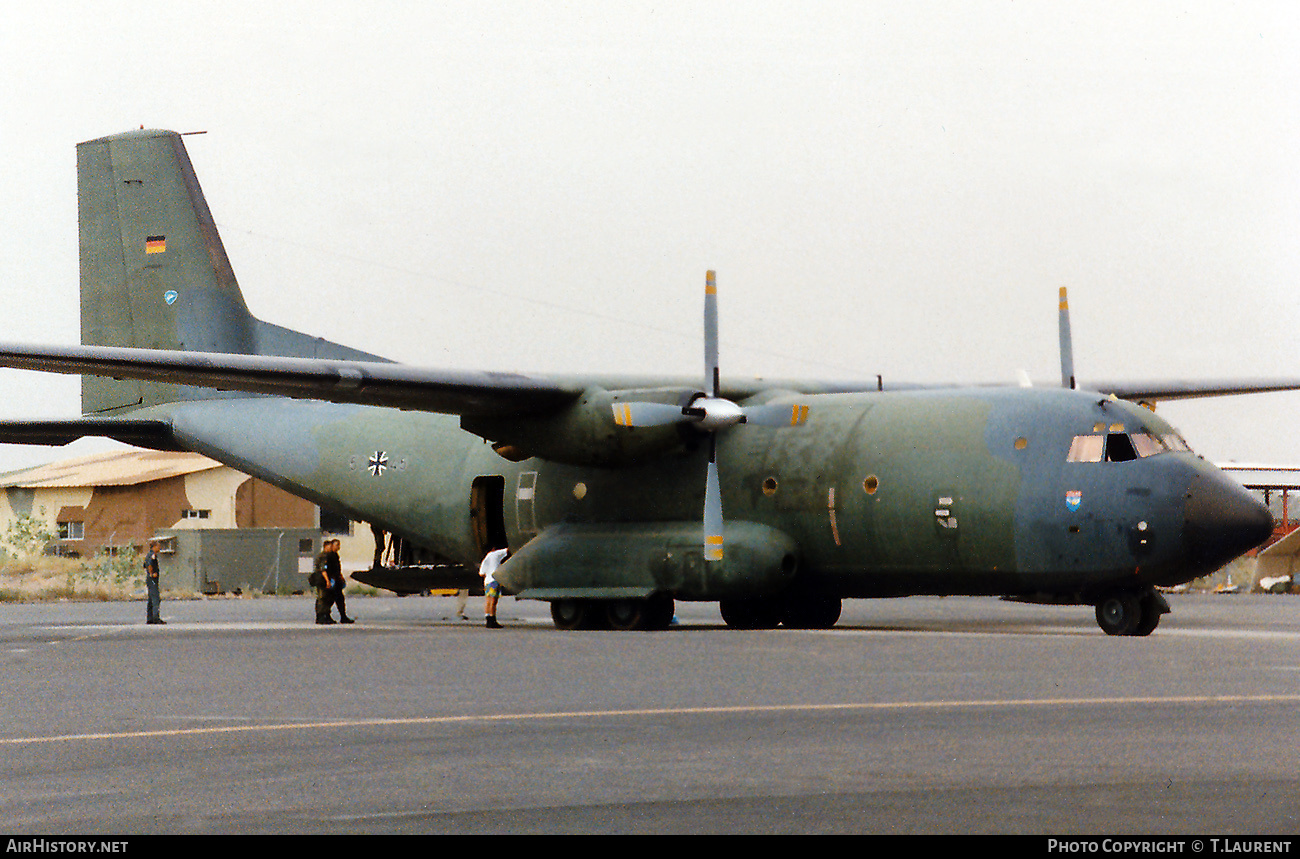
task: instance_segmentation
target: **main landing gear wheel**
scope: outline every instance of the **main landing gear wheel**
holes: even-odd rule
[[[839,620],[843,602],[838,598],[809,596],[791,599],[736,599],[720,601],[719,606],[724,622],[730,627],[740,629],[771,629],[781,625],[794,629],[829,629]]]
[[[559,629],[566,630],[573,630],[585,628],[589,625],[589,619],[592,614],[589,602],[585,600],[569,599],[552,600],[550,605],[552,618],[555,626]]]
[[[784,627],[796,629],[828,629],[834,626],[839,619],[842,609],[842,600],[832,597],[814,597],[810,596],[796,600],[786,605],[782,620]]]
[[[609,601],[605,607],[605,619],[609,627],[616,630],[660,630],[669,628],[673,615],[674,603],[672,598],[664,595],[654,595],[645,599],[626,599]]]
[[[720,600],[719,606],[722,617],[728,627],[743,629],[774,629],[781,623],[781,613],[778,605],[773,600],[751,599]]]
[[[660,630],[669,628],[673,617],[674,601],[670,595],[656,594],[644,599],[591,600],[583,599],[559,599],[551,601],[551,616],[556,627],[563,630],[606,628],[618,630]]]
[[[1169,606],[1162,596],[1152,588],[1141,592],[1122,591],[1109,594],[1096,604],[1096,616],[1098,624],[1107,635],[1126,636],[1146,636],[1151,634],[1157,626],[1161,615],[1169,612]]]

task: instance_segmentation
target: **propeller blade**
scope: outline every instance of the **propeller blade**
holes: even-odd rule
[[[709,270],[706,275],[705,303],[704,308],[705,368],[705,389],[711,392],[710,396],[717,399],[720,395],[720,377],[718,353],[718,330],[716,280],[715,271]]]
[[[767,427],[788,427],[799,426],[806,422],[809,412],[809,406],[802,404],[796,404],[778,405],[769,405],[742,407],[742,412],[745,424]]]
[[[709,455],[703,516],[703,553],[705,561],[721,561],[724,554],[723,517],[717,456],[717,432],[745,422],[767,427],[800,426],[808,420],[809,407],[804,404],[761,405],[745,408],[720,396],[721,389],[718,350],[718,314],[715,270],[708,270],[706,277],[704,321],[705,394],[698,395],[685,407],[649,402],[623,402],[611,404],[616,425],[627,427],[661,426],[686,421],[692,422],[709,435]]]
[[[703,523],[703,552],[705,561],[719,561],[723,559],[724,542],[723,531],[723,518],[720,491],[720,484],[716,458],[716,438],[710,436],[710,457],[706,477],[706,487]]]
[[[1067,287],[1061,286],[1059,292],[1059,332],[1062,381],[1062,387],[1072,389],[1076,388],[1073,362],[1072,343],[1067,295]]]
[[[623,402],[611,404],[615,422],[618,426],[631,427],[645,427],[669,425],[691,419],[680,406],[651,402]]]

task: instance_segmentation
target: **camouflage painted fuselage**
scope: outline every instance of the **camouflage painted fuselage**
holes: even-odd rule
[[[918,594],[999,594],[1083,601],[1110,588],[1177,584],[1205,574],[1248,547],[1224,535],[1245,521],[1259,521],[1258,505],[1239,487],[1193,453],[1171,450],[1123,461],[1067,462],[1074,438],[1096,430],[1164,437],[1174,432],[1161,418],[1139,406],[1079,392],[1042,389],[955,389],[949,391],[813,395],[799,398],[811,406],[807,425],[784,432],[739,426],[721,436],[718,451],[728,541],[722,563],[704,563],[699,545],[705,446],[687,442],[644,460],[613,467],[566,465],[534,458],[510,463],[483,439],[462,430],[455,417],[378,408],[258,397],[170,404],[146,412],[165,415],[182,443],[295,492],[376,524],[466,564],[476,564],[483,550],[470,525],[470,494],[476,477],[501,477],[505,532],[516,555],[505,583],[518,594],[537,597],[669,594],[681,599],[715,599],[742,594],[777,594],[788,588],[842,597]]]

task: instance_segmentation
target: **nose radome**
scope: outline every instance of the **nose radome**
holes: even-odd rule
[[[1208,565],[1220,566],[1263,542],[1271,535],[1274,525],[1272,515],[1263,503],[1243,487],[1224,474],[1200,474],[1188,488],[1184,512],[1184,539],[1190,555]]]

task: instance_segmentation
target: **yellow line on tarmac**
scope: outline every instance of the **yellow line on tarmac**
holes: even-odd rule
[[[773,713],[864,712],[894,710],[908,711],[956,709],[1105,706],[1120,705],[1153,706],[1176,704],[1208,705],[1260,703],[1300,703],[1300,694],[1292,695],[1229,695],[1150,697],[1078,698],[896,702],[713,707],[697,707],[422,717],[361,719],[140,731],[91,733],[33,737],[1,738],[0,746],[82,741],[157,738],[296,730],[433,725],[448,725],[461,723],[516,722],[569,719],[679,716],[738,715]]]

